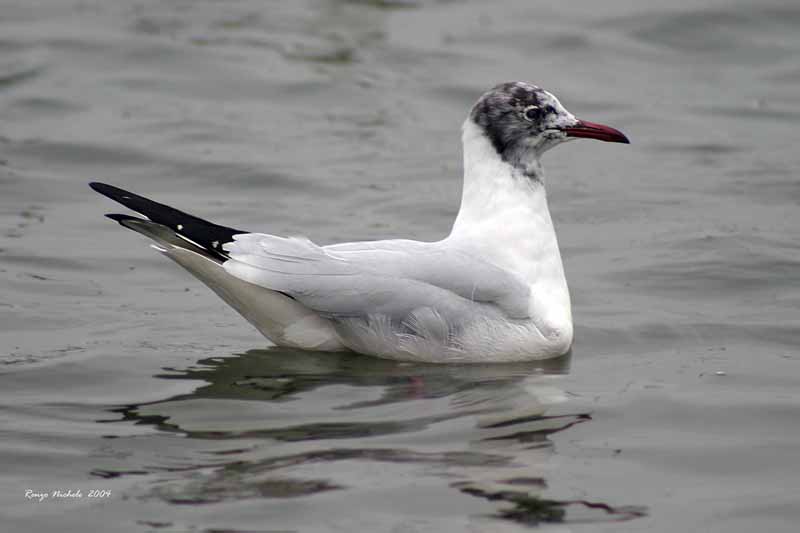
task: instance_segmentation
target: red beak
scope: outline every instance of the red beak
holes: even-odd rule
[[[624,134],[618,130],[605,125],[579,120],[575,126],[565,128],[564,130],[568,137],[575,137],[590,138],[610,142],[615,142],[629,144],[631,143]]]

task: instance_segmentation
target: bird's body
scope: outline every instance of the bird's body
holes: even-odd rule
[[[461,207],[450,234],[436,243],[405,240],[368,241],[319,246],[306,239],[245,232],[212,224],[120,189],[102,184],[92,184],[93,188],[144,215],[150,220],[111,214],[116,221],[156,240],[156,248],[198,277],[276,344],[316,350],[350,350],[386,358],[427,362],[508,362],[547,358],[565,354],[572,344],[573,332],[569,294],[547,201],[539,157],[543,151],[570,135],[600,138],[614,134],[617,142],[628,142],[617,130],[579,121],[561,107],[556,98],[535,86],[517,82],[496,87],[479,100],[463,127],[464,161],[464,184]],[[550,110],[535,121],[527,119],[533,108]],[[509,127],[523,130],[511,135],[506,131]]]

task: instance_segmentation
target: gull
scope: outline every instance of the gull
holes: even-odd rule
[[[154,240],[153,247],[196,276],[276,345],[319,351],[351,351],[396,360],[435,363],[485,363],[529,361],[560,356],[572,349],[573,329],[570,297],[553,223],[549,212],[541,156],[555,146],[577,137],[628,144],[627,136],[611,127],[577,119],[550,93],[528,82],[500,83],[477,99],[463,125],[463,188],[460,208],[449,235],[435,243],[401,239],[343,243],[321,246],[305,238],[254,233],[218,225],[113,186],[94,182],[89,186],[142,216],[107,214],[109,218]]]

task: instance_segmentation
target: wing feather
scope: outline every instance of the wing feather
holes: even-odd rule
[[[360,248],[354,244],[322,247],[307,239],[298,237],[281,237],[264,234],[242,234],[223,247],[231,257],[223,266],[230,274],[254,284],[289,294],[308,307],[326,315],[351,317],[374,313],[380,313],[401,318],[421,307],[430,307],[444,316],[455,318],[476,312],[475,305],[492,304],[509,317],[522,318],[527,315],[528,287],[513,275],[464,251],[452,249],[439,243],[420,243],[413,241],[377,241],[363,244]]]

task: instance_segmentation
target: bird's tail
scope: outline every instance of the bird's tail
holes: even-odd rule
[[[342,346],[330,323],[285,294],[243,281],[227,273],[222,265],[228,258],[221,245],[233,240],[233,236],[247,232],[215,224],[116,187],[101,183],[90,183],[91,188],[148,218],[146,219],[123,214],[106,214],[108,218],[116,221],[122,226],[147,236],[155,242],[152,247],[173,260],[203,282],[269,339],[279,345],[318,350],[341,350]]]

